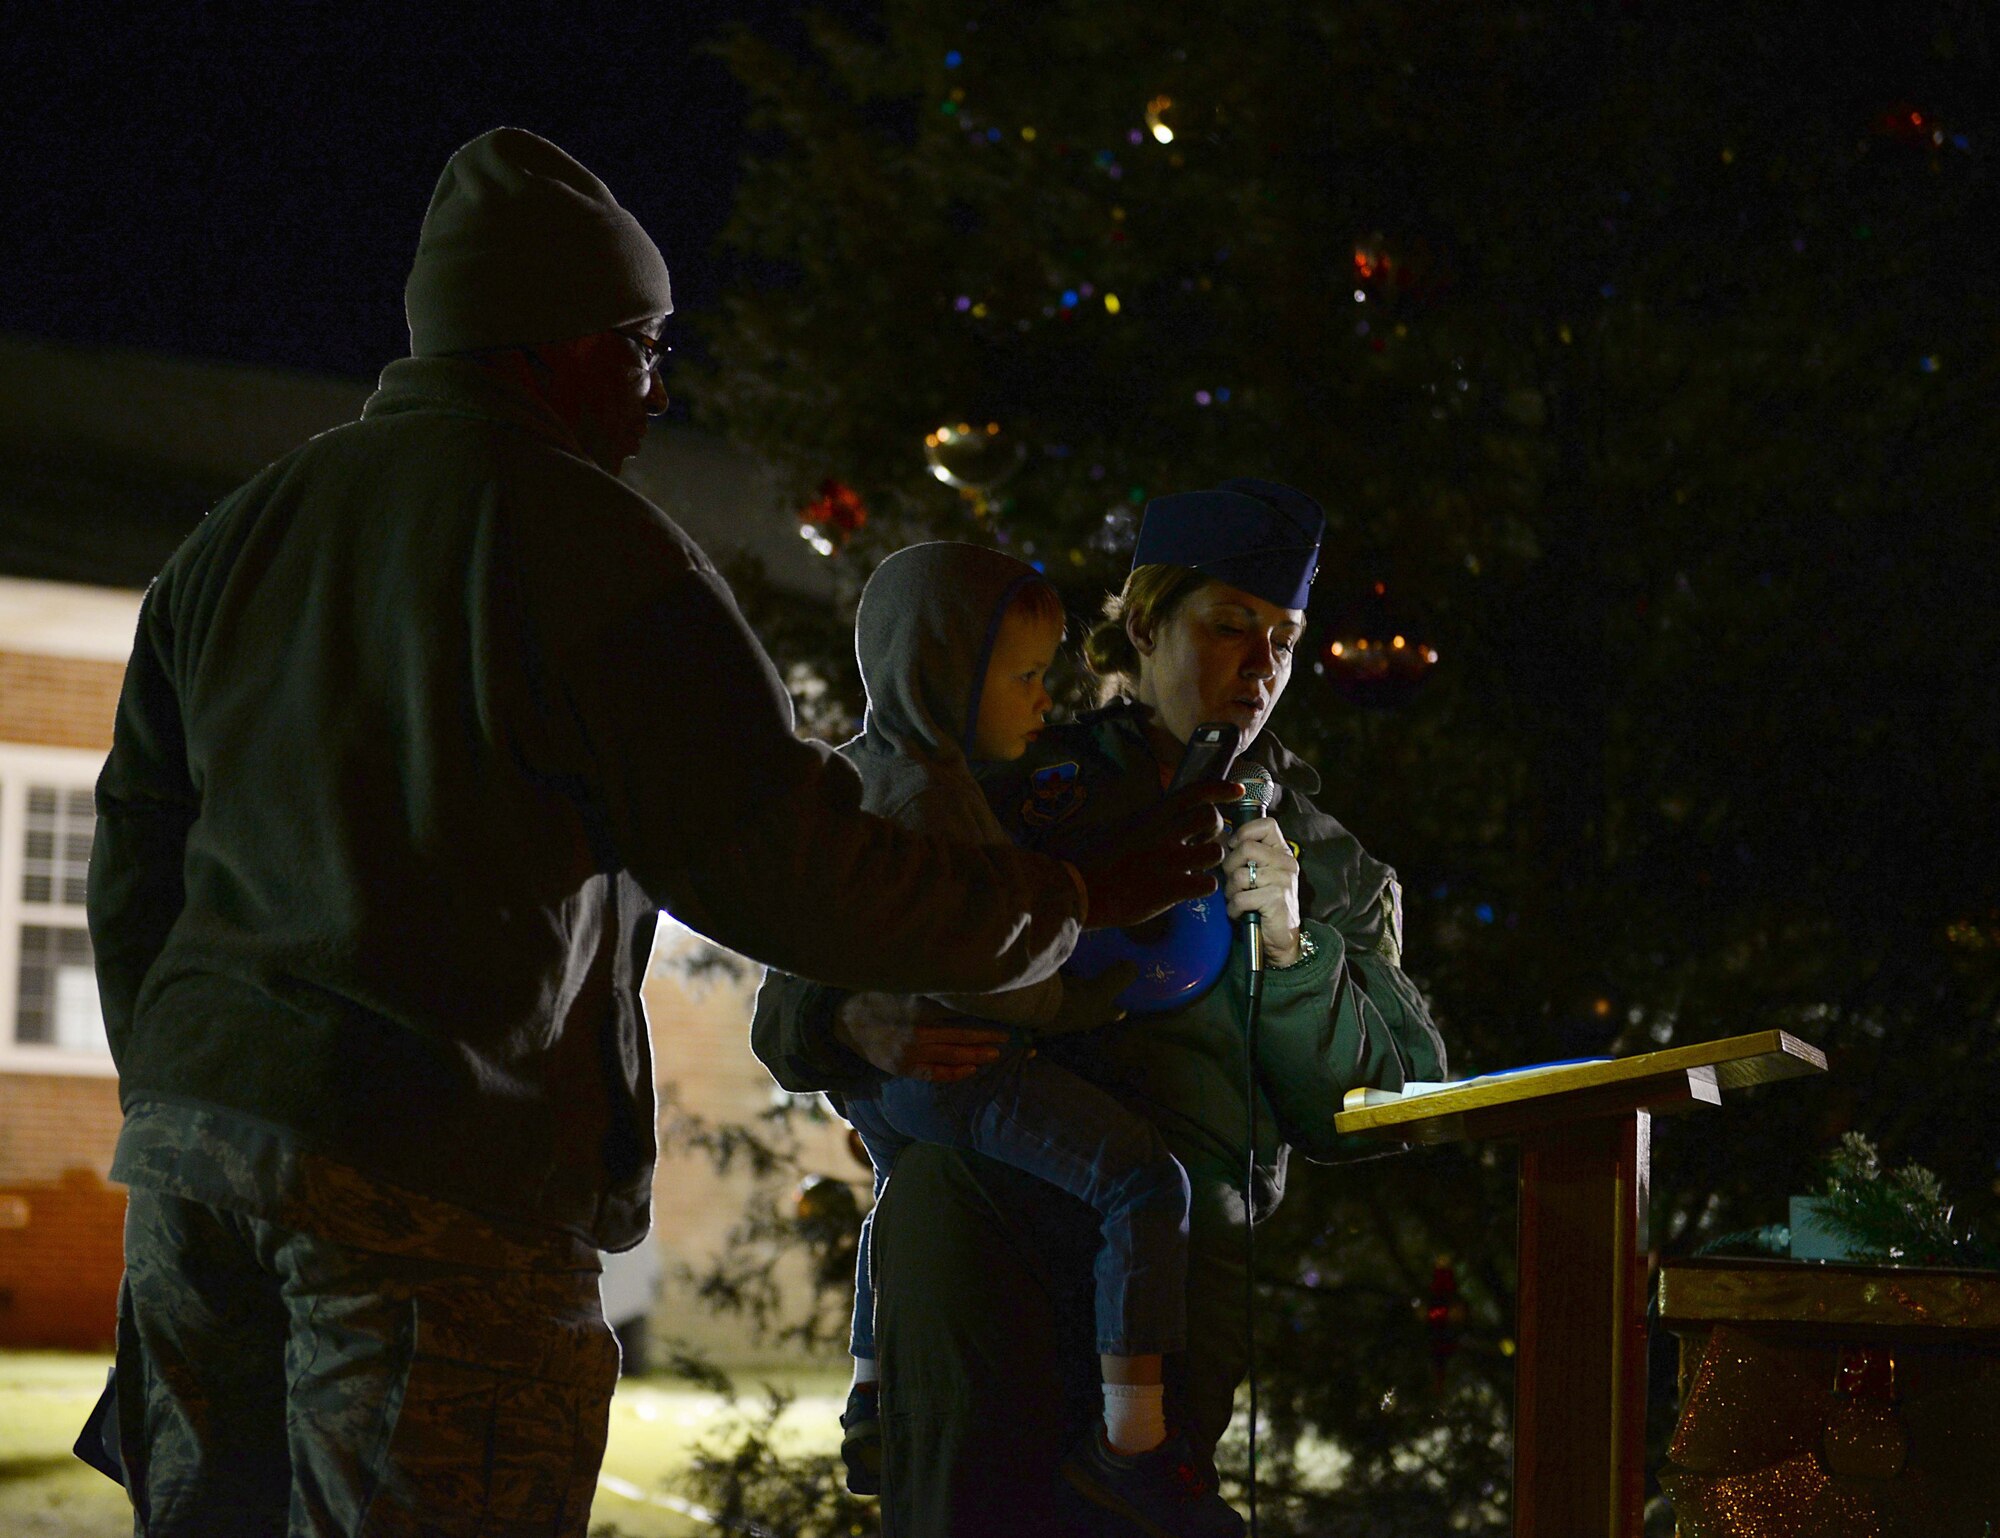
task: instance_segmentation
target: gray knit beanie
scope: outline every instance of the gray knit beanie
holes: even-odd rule
[[[672,311],[668,270],[657,246],[598,178],[559,148],[532,133],[503,126],[463,145],[446,164],[423,222],[405,297],[413,357],[540,345],[638,323]]]

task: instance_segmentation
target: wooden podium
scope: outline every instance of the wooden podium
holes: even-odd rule
[[[1520,1142],[1513,1531],[1517,1538],[1636,1538],[1641,1526],[1646,1379],[1645,1298],[1651,1113],[1719,1103],[1722,1091],[1826,1070],[1824,1054],[1782,1031],[1767,1031],[1609,1061],[1542,1070],[1341,1112],[1337,1130],[1413,1144],[1511,1136]]]

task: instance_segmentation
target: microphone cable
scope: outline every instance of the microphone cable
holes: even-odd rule
[[[1245,1234],[1246,1368],[1249,1386],[1247,1456],[1248,1536],[1258,1538],[1257,1436],[1259,1407],[1255,1333],[1256,1301],[1255,1279],[1256,1097],[1256,1049],[1263,980],[1260,919],[1252,913],[1247,926],[1248,969],[1245,1026],[1247,1126],[1249,1135],[1244,1178]]]
[[[1244,1170],[1243,1193],[1245,1225],[1245,1339],[1248,1386],[1247,1469],[1248,1538],[1258,1538],[1257,1440],[1259,1409],[1255,1332],[1256,1306],[1255,1265],[1257,1105],[1256,1049],[1264,978],[1261,917],[1254,909],[1245,915],[1246,975],[1246,1007],[1244,1021],[1247,1147]],[[1268,814],[1278,789],[1262,766],[1252,764],[1239,778],[1247,793],[1235,806],[1237,826]]]

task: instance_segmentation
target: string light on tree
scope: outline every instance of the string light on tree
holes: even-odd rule
[[[1116,556],[1128,552],[1136,538],[1139,521],[1138,512],[1127,504],[1113,504],[1105,513],[1099,527],[1090,536],[1088,542],[1091,548],[1107,556]]]
[[[1176,137],[1174,129],[1167,116],[1173,110],[1174,102],[1170,96],[1162,94],[1154,97],[1147,103],[1144,114],[1147,127],[1156,141],[1163,145],[1172,143]]]

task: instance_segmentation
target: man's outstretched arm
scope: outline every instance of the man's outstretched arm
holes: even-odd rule
[[[1150,831],[1152,839],[1076,867],[1001,845],[965,845],[907,832],[861,811],[859,776],[830,749],[795,737],[789,696],[718,575],[695,568],[662,585],[653,597],[561,658],[558,707],[572,716],[582,740],[582,777],[620,857],[663,907],[724,946],[792,974],[852,989],[910,993],[971,993],[1018,987],[1050,976],[1068,955],[1083,924],[1127,924],[1212,889],[1219,820],[1208,801],[1193,797]]]

